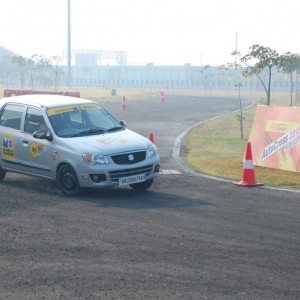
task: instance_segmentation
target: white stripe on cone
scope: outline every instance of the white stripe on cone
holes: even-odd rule
[[[244,169],[254,169],[253,162],[253,160],[245,160],[244,163]]]

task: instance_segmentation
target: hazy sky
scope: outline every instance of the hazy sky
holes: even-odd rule
[[[189,62],[193,65],[208,64],[218,65],[226,62],[231,59],[230,54],[235,49],[235,33],[238,32],[238,48],[244,54],[252,44],[257,43],[273,48],[281,52],[300,52],[300,0],[254,0],[250,1],[240,0],[93,0],[71,0],[72,18],[72,49],[107,50],[127,50],[128,64],[144,64],[152,61],[155,65],[180,65]],[[0,46],[5,47],[24,56],[30,56],[35,53],[42,54],[48,57],[56,55],[63,56],[63,50],[67,48],[67,0],[0,0]]]

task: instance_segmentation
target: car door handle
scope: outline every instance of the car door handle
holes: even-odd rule
[[[23,143],[24,144],[28,145],[28,140],[22,139],[21,140]]]

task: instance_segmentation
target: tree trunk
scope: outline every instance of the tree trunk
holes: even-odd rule
[[[241,139],[245,138],[244,137],[244,133],[243,120],[243,112],[242,108],[241,95],[240,91],[241,85],[242,84],[238,83],[238,93],[239,97],[240,113],[240,127]]]
[[[269,76],[268,83],[267,98],[267,102],[269,106],[270,104],[270,99],[271,89],[271,85],[272,71],[270,66],[269,68]]]
[[[265,83],[264,82],[260,76],[255,72],[254,75],[258,78],[262,85],[264,90],[266,93],[268,100],[268,106],[269,104],[269,100],[270,96],[267,88],[266,87]],[[243,62],[249,69],[250,67],[247,63]]]
[[[293,81],[293,74],[292,72],[288,75],[290,75],[290,105],[292,108],[293,104],[293,90],[294,86]]]

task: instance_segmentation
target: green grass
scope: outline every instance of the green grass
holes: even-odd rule
[[[192,168],[197,171],[219,177],[238,181],[240,180],[243,166],[243,159],[246,143],[250,134],[253,119],[255,112],[256,106],[244,111],[245,121],[244,120],[245,136],[243,140],[240,137],[240,131],[239,122],[236,118],[236,114],[227,115],[207,122],[192,130],[185,138],[186,150],[186,154],[184,158],[185,162]],[[291,172],[280,170],[259,167],[255,167],[255,171],[257,180],[271,186],[290,188],[300,188],[300,173]],[[274,97],[273,104],[279,105],[287,103],[288,99],[284,98],[280,95]]]

